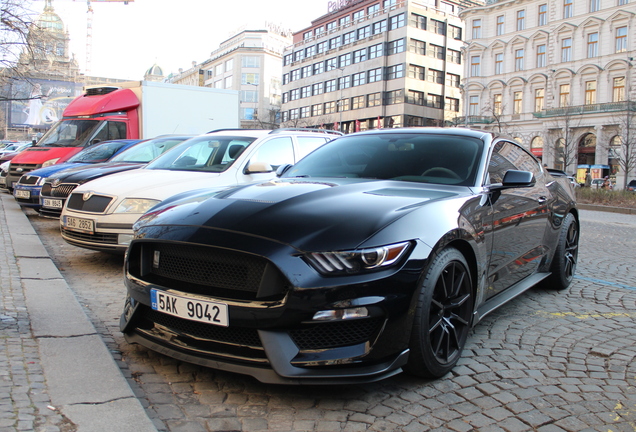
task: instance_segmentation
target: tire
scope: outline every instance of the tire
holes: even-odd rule
[[[579,240],[579,225],[573,214],[569,213],[564,220],[561,229],[551,268],[551,274],[546,280],[544,285],[546,288],[559,291],[568,288],[574,276],[577,264]]]
[[[449,248],[443,250],[435,257],[427,268],[423,276],[416,305],[415,314],[410,343],[410,352],[408,362],[405,368],[407,372],[424,378],[439,378],[448,373],[456,364],[460,357],[469,333],[474,300],[474,293],[468,265],[464,257],[457,249]]]

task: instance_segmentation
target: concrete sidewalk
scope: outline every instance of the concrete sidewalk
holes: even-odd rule
[[[0,191],[0,251],[4,252],[0,259],[0,431],[88,431],[92,432],[133,430],[137,432],[152,431],[156,429],[130,388],[113,358],[48,254],[24,213],[11,195]]]

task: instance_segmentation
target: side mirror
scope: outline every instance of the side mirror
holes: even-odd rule
[[[257,161],[249,163],[249,164],[244,171],[245,174],[268,173],[270,173],[274,171],[271,165],[267,163],[258,161]]]
[[[292,168],[293,165],[291,164],[284,164],[280,166],[279,166],[277,170],[276,171],[276,176],[279,177],[280,177],[291,168]]]
[[[527,171],[509,170],[505,174],[500,188],[516,188],[531,187],[535,185],[536,181],[534,177],[533,173]]]

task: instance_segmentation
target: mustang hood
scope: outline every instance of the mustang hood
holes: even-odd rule
[[[429,188],[404,182],[343,179],[330,179],[325,181],[281,180],[234,188],[223,191],[199,191],[177,197],[166,201],[141,218],[138,228],[147,225],[206,227],[236,232],[267,238],[291,245],[301,250],[319,250],[324,239],[328,237],[330,247],[337,249],[356,247],[384,227],[417,209],[458,195],[461,191],[433,186]]]

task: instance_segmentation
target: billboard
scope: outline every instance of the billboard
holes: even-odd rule
[[[9,117],[8,122],[10,128],[30,128],[42,130],[48,129],[51,125],[61,118],[64,110],[73,99],[82,94],[83,84],[71,82],[40,79],[31,79],[27,81],[13,81],[10,93],[14,100],[10,101]]]

